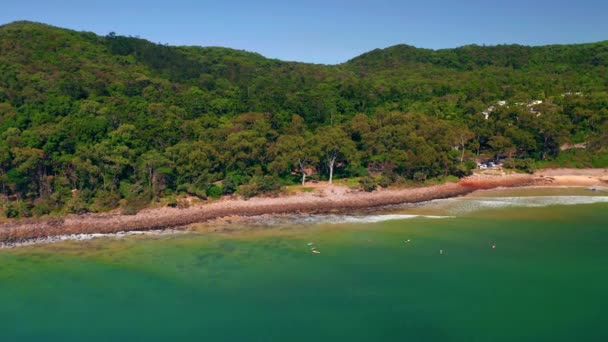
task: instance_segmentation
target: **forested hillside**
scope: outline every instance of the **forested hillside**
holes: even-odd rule
[[[439,176],[468,174],[476,157],[508,157],[507,164],[525,169],[537,162],[573,156],[590,165],[605,165],[608,159],[608,43],[530,47],[514,45],[465,47],[434,51],[402,45],[369,52],[340,65],[317,65],[268,59],[258,54],[224,48],[174,47],[110,33],[104,37],[26,21],[0,26],[0,217],[23,217],[59,213],[99,212],[119,207],[131,213],[153,201],[189,193],[203,198],[235,193],[248,197],[312,178],[361,177],[366,188],[409,180],[419,181]],[[586,149],[559,151],[565,144],[578,144]]]

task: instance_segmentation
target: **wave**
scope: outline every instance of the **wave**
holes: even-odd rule
[[[414,208],[421,209],[432,209],[432,213],[439,213],[439,215],[417,214],[370,214],[366,215],[360,214],[325,214],[303,215],[261,216],[248,223],[253,225],[276,226],[299,224],[355,224],[376,223],[388,221],[413,219],[417,218],[424,219],[438,219],[453,218],[486,209],[494,209],[518,207],[542,207],[554,205],[574,205],[600,203],[608,203],[608,196],[522,196],[520,197],[466,197],[441,199],[415,204],[408,204],[399,207],[406,210]]]
[[[278,218],[274,220],[265,220],[265,223],[271,225],[276,225],[288,223],[291,224],[345,224],[374,223],[397,220],[402,220],[418,218],[436,219],[449,218],[453,216],[424,215],[402,214],[384,214],[362,215],[350,215],[328,214],[320,214],[316,215],[297,215]]]
[[[430,201],[425,207],[444,210],[451,215],[458,215],[470,213],[485,209],[494,209],[518,207],[542,207],[558,205],[576,205],[600,203],[608,203],[608,196],[524,196],[522,197],[486,197],[464,198],[455,198]]]

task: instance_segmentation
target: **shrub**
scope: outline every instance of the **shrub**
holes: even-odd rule
[[[249,183],[242,185],[238,186],[238,194],[242,196],[246,199],[265,193],[278,193],[281,187],[280,180],[274,177],[270,176],[266,176],[262,177],[256,176],[251,179]]]
[[[202,199],[207,199],[207,195],[206,190],[201,189],[197,186],[193,184],[192,184],[187,187],[186,191],[189,195],[196,196]]]
[[[215,184],[212,184],[208,186],[206,190],[206,195],[211,198],[217,199],[221,197],[222,193],[222,187]]]
[[[592,166],[595,168],[607,168],[608,166],[608,149],[604,149],[592,154]]]
[[[371,192],[377,189],[377,185],[378,185],[376,181],[373,177],[368,176],[360,179],[359,183],[364,191]]]
[[[92,210],[98,212],[106,211],[118,207],[120,200],[120,196],[118,193],[106,191],[101,191],[96,196],[93,201]]]
[[[49,214],[51,211],[51,209],[46,201],[42,200],[44,201],[36,201],[36,202],[32,208],[32,214],[37,217]]]
[[[395,169],[392,163],[388,162],[387,162],[383,168],[382,171],[382,177],[387,179],[385,180],[387,181],[394,182],[399,176],[395,171]]]
[[[506,168],[516,169],[524,171],[529,173],[533,173],[535,169],[535,165],[534,160],[530,159],[508,159],[503,162],[503,166]]]
[[[260,192],[265,193],[276,193],[280,190],[281,186],[280,180],[272,176],[263,176],[259,182],[259,188]]]
[[[222,189],[222,194],[226,195],[235,193],[240,185],[244,184],[245,182],[245,177],[237,173],[232,172],[226,175],[225,179],[223,180]]]
[[[259,193],[258,188],[256,184],[245,184],[239,186],[237,191],[239,195],[246,199],[248,199],[255,196]]]
[[[167,206],[174,208],[176,208],[178,203],[177,204],[177,200],[175,196],[169,196],[167,199]]]
[[[357,164],[353,164],[349,163],[346,168],[346,172],[350,174],[353,177],[361,177],[368,176],[369,172],[367,168],[363,166]]]
[[[9,202],[6,206],[5,214],[7,218],[16,218],[20,216],[20,213],[18,208],[19,207],[14,204],[15,203]]]
[[[381,187],[386,188],[392,184],[394,183],[393,179],[387,176],[383,176],[379,179],[378,183]]]
[[[178,192],[183,193],[187,193],[189,188],[190,184],[179,184],[176,189],[177,191]]]
[[[177,208],[180,209],[185,209],[190,207],[190,202],[186,199],[181,199],[177,200]]]
[[[146,196],[140,197],[134,197],[127,199],[123,200],[122,213],[124,215],[136,215],[139,211],[143,209],[150,203],[150,199]]]
[[[461,163],[454,165],[451,171],[452,174],[460,178],[471,175],[473,170],[476,166],[475,162],[469,160],[464,162],[465,163]]]
[[[65,205],[65,209],[67,213],[76,214],[82,214],[87,212],[87,208],[85,204],[78,198],[73,198],[69,200],[68,200]]]
[[[422,182],[426,180],[427,178],[427,174],[423,172],[419,171],[413,174],[413,180],[417,182]]]

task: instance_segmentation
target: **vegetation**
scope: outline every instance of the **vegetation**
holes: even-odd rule
[[[370,52],[336,66],[275,61],[253,53],[223,48],[173,47],[111,33],[105,37],[28,22],[16,22],[0,27],[0,217],[23,217],[56,213],[100,211],[121,207],[124,213],[133,213],[153,201],[167,198],[170,205],[181,206],[176,194],[215,198],[234,193],[247,197],[278,191],[281,185],[294,184],[310,179],[359,179],[366,190],[403,181],[424,182],[435,177],[462,176],[471,171],[473,158],[508,157],[512,165],[530,170],[535,164],[563,162],[562,144],[584,144],[589,160],[580,165],[606,165],[608,150],[608,43],[536,47],[509,45],[488,47],[474,46],[434,51],[402,45]]]

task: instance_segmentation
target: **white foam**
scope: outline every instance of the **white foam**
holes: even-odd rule
[[[575,205],[601,203],[608,203],[608,196],[524,196],[520,197],[484,197],[462,198],[455,198],[428,202],[428,206],[439,209],[444,209],[451,215],[465,214],[485,209],[493,209],[519,207],[543,207],[557,205]]]
[[[417,218],[427,218],[431,219],[450,218],[451,216],[421,215],[393,214],[379,214],[375,215],[315,215],[294,217],[292,222],[299,223],[337,224],[346,223],[375,223],[396,220],[403,220]]]
[[[0,242],[0,249],[19,247],[34,245],[56,243],[66,241],[86,241],[101,238],[115,238],[119,239],[136,235],[172,235],[184,232],[180,230],[170,229],[166,229],[164,230],[132,231],[122,231],[115,233],[97,233],[85,234],[87,233],[77,234],[63,235],[44,237],[27,240],[19,242],[10,242],[8,243]]]

